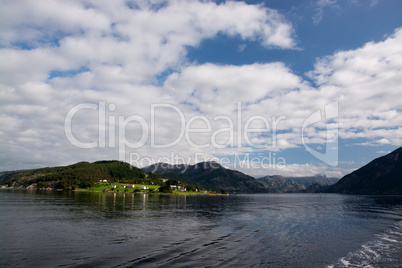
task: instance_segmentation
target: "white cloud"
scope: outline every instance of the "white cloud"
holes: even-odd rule
[[[247,46],[246,44],[241,44],[240,46],[239,44],[238,51],[239,53],[243,52]]]
[[[256,105],[264,99],[278,97],[287,93],[292,90],[302,87],[306,87],[299,77],[291,73],[290,69],[283,64],[283,63],[256,64],[239,66],[221,66],[213,64],[207,64],[195,66],[190,66],[180,71],[180,73],[175,73],[168,77],[165,83],[164,87],[180,101],[185,101],[191,103],[202,113],[218,115],[230,113],[235,110],[237,101],[241,101],[246,105]]]
[[[377,151],[378,154],[385,155],[391,153],[391,151]]]
[[[285,116],[285,120],[280,120],[277,125],[276,147],[266,147],[262,150],[276,151],[302,146],[301,128],[306,118],[318,109],[323,108],[334,100],[339,100],[339,136],[344,139],[364,138],[366,145],[402,144],[400,124],[402,120],[400,100],[402,67],[400,43],[402,30],[398,30],[383,42],[369,43],[359,49],[339,52],[319,60],[315,69],[308,74],[316,81],[318,87],[314,88],[297,76],[292,74],[291,70],[281,63],[258,64],[239,66],[222,66],[207,64],[187,67],[169,77],[164,86],[177,102],[186,102],[195,113],[200,113],[210,117],[223,114],[230,116],[236,122],[237,111],[236,102],[242,100],[243,123],[253,115],[263,115],[270,120],[272,116]],[[327,143],[327,127],[337,126],[318,123],[305,129],[306,138],[305,142],[318,146]],[[217,150],[209,149],[210,154],[230,154],[235,151],[250,152],[257,149],[245,148],[229,148]],[[272,143],[272,136],[257,135],[252,138],[258,145],[263,142]],[[238,126],[235,126],[235,141],[237,138]],[[285,167],[282,173],[292,172]],[[318,173],[311,168],[312,173]],[[297,171],[306,174],[303,170]]]
[[[317,62],[314,70],[308,74],[317,82],[321,92],[327,94],[328,98],[339,99],[340,125],[340,138],[355,138],[362,137],[371,139],[376,143],[376,139],[385,139],[394,145],[402,145],[400,128],[402,117],[401,111],[402,105],[400,101],[402,92],[402,51],[399,45],[402,41],[402,29],[397,29],[394,34],[384,41],[376,43],[372,42],[365,44],[362,48],[348,51],[341,51],[333,55],[321,59]]]
[[[256,5],[247,5],[242,2],[226,2],[219,5],[213,2],[185,1],[62,1],[46,0],[42,1],[3,1],[1,13],[2,24],[0,58],[0,70],[2,74],[0,92],[3,113],[0,119],[2,123],[0,135],[3,152],[1,162],[4,168],[31,166],[35,160],[43,164],[47,158],[49,163],[70,163],[82,159],[117,158],[116,148],[101,148],[84,151],[70,146],[64,134],[64,118],[72,106],[87,102],[97,104],[102,101],[115,104],[117,108],[114,113],[109,112],[107,116],[128,116],[136,114],[149,120],[151,103],[162,102],[177,104],[175,99],[160,87],[150,86],[157,80],[156,76],[169,69],[181,69],[187,65],[186,52],[187,46],[198,46],[202,40],[213,37],[218,33],[258,41],[268,48],[295,48],[292,26],[276,11]],[[76,117],[73,126],[78,139],[86,141],[96,140],[98,135],[98,111],[87,110]],[[131,140],[138,138],[142,133],[131,126],[127,130]],[[159,133],[166,133],[166,139],[175,138],[174,133],[168,129],[173,125],[169,124]],[[78,70],[77,74],[51,77],[52,72],[67,73]],[[140,150],[143,155],[159,153],[144,147]],[[186,151],[186,144],[177,145],[177,150]],[[195,113],[182,107],[187,114]],[[43,157],[34,157],[35,152]]]
[[[337,8],[337,4],[336,6],[337,0],[318,0],[316,3],[316,12],[314,16],[312,18],[314,24],[316,24],[320,23],[323,18],[324,14],[324,9],[328,7]]]
[[[285,177],[294,177],[313,176],[319,174],[324,174],[328,177],[335,177],[339,178],[345,175],[345,172],[346,171],[339,168],[335,168],[329,167],[325,165],[315,165],[307,163],[305,164],[297,164],[293,163],[284,165],[260,166],[251,163],[243,162],[243,163],[230,166],[230,167],[245,173],[256,178],[258,178],[269,175],[281,175]],[[351,170],[347,170],[348,173]]]
[[[120,77],[136,82],[141,82],[168,69],[180,66],[185,60],[186,46],[197,46],[204,38],[212,38],[219,32],[232,36],[238,35],[245,39],[259,40],[264,46],[282,48],[295,48],[292,26],[276,11],[260,6],[250,5],[240,2],[229,2],[219,5],[212,2],[184,1],[163,1],[162,7],[157,10],[146,2],[138,2],[138,9],[130,9],[125,1],[113,1],[113,5],[105,1],[61,1],[47,0],[45,1],[6,1],[2,8],[2,19],[4,23],[0,40],[3,47],[9,47],[21,43],[34,49],[30,51],[23,51],[13,48],[2,50],[2,58],[14,65],[0,68],[6,73],[5,77],[19,81],[22,77],[14,77],[21,72],[33,75],[35,80],[43,80],[51,70],[68,70],[85,66],[96,73],[99,68],[111,68],[120,67]],[[40,66],[31,65],[40,62]]]

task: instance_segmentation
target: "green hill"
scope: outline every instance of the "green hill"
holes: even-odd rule
[[[127,185],[128,184],[147,185],[151,187],[155,190],[161,187],[162,192],[172,192],[170,186],[171,185],[181,186],[187,189],[187,191],[204,191],[204,188],[182,181],[175,180],[156,173],[145,174],[144,171],[125,162],[117,161],[98,161],[93,163],[85,162],[80,162],[69,166],[51,167],[36,169],[0,172],[0,184],[13,188],[32,189],[51,189],[70,190],[82,188],[89,189],[109,189],[109,184]]]
[[[93,163],[85,162],[81,162],[68,166],[52,167],[29,170],[11,171],[0,173],[0,182],[9,186],[10,187],[20,187],[24,188],[28,187],[45,188],[66,189],[75,187],[86,188],[101,180],[106,180],[109,182],[146,183],[150,180],[141,169],[139,169],[124,162],[116,161],[99,161]]]

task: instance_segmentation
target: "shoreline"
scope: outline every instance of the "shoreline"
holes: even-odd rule
[[[141,195],[145,194],[154,195],[179,195],[198,196],[202,195],[205,196],[229,196],[229,194],[225,194],[209,193],[198,193],[200,194],[192,193],[184,193],[186,192],[180,193],[156,193],[138,192],[133,192],[115,191],[110,191],[104,192],[106,191],[87,190],[72,190],[70,191],[77,192],[91,192],[108,193],[127,194],[137,194]]]
[[[44,191],[65,192],[69,191],[74,192],[92,192],[110,194],[108,193],[127,194],[137,194],[141,195],[145,194],[152,195],[175,195],[196,196],[229,196],[229,193],[225,194],[211,193],[184,193],[186,192],[180,193],[155,193],[139,192],[135,192],[113,191],[108,191],[86,190],[67,190],[48,188],[43,189],[33,188],[28,188],[6,187],[1,187],[0,189],[5,190],[15,190],[36,191]]]

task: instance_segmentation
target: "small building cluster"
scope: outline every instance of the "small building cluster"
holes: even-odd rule
[[[177,190],[180,191],[185,192],[186,190],[186,188],[182,186],[170,185],[170,189],[173,191]]]
[[[133,184],[128,184],[127,186],[125,185],[118,185],[120,186],[114,185],[110,185],[109,188],[113,188],[114,189],[118,187],[119,188],[127,188],[134,189],[135,187],[135,185]],[[149,190],[149,187],[143,185],[139,187],[141,191],[142,190]]]
[[[115,189],[118,188],[123,188],[134,189],[135,187],[135,185],[134,184],[122,185],[118,185],[113,184],[109,185],[109,188]],[[183,186],[171,185],[170,186],[170,190],[175,191],[186,192],[187,190],[187,188]],[[141,190],[149,190],[150,188],[144,185],[143,185],[138,188]],[[198,191],[198,189],[195,190]]]

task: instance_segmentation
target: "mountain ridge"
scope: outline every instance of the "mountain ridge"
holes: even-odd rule
[[[402,194],[402,146],[389,154],[379,157],[371,161],[367,164],[342,178],[335,184],[329,187],[328,192],[347,194]]]
[[[26,187],[34,185],[38,188],[46,188],[67,189],[73,186],[84,186],[103,179],[112,180],[132,180],[145,181],[147,177],[146,173],[155,173],[164,177],[195,185],[207,189],[223,190],[234,193],[272,193],[295,192],[323,192],[349,194],[402,194],[402,146],[388,154],[375,159],[364,166],[345,176],[335,183],[330,185],[337,178],[327,178],[324,174],[307,177],[285,177],[278,175],[269,175],[256,179],[239,171],[226,168],[216,162],[201,162],[193,165],[183,164],[173,165],[160,162],[140,169],[122,161],[110,160],[98,161],[93,163],[81,162],[68,166],[50,167],[43,168],[0,172],[0,183],[13,187]]]
[[[245,193],[266,193],[270,191],[261,183],[254,178],[239,171],[225,168],[217,162],[212,161],[208,162],[202,162],[192,165],[171,165],[164,163],[158,163],[142,168],[146,173],[150,172],[154,172],[171,178],[178,177],[186,182],[195,184],[205,188],[214,189],[222,189],[228,192]]]
[[[291,179],[284,177],[280,175],[270,175],[259,178],[256,179],[268,187],[270,193],[280,193],[297,192],[306,189],[306,187]]]
[[[311,176],[287,177],[286,176],[287,179],[292,180],[306,187],[307,188],[314,184],[318,184],[317,183],[322,186],[328,186],[334,184],[338,182],[340,178],[334,178],[328,177],[324,174],[318,174]]]

